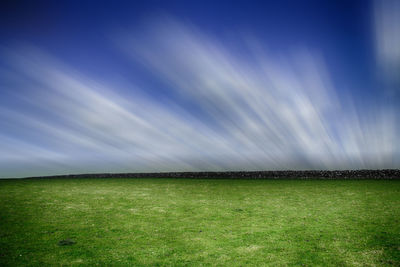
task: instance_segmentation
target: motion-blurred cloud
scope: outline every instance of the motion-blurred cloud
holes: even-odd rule
[[[330,70],[321,54],[313,49],[297,47],[290,53],[271,54],[265,49],[265,45],[254,38],[237,36],[246,49],[245,53],[237,54],[222,42],[192,26],[185,25],[170,18],[164,18],[133,32],[127,31],[114,37],[115,48],[128,57],[132,65],[140,63],[154,80],[165,86],[168,93],[161,100],[148,92],[149,88],[128,79],[115,83],[94,79],[67,66],[41,51],[31,48],[3,50],[0,73],[3,86],[8,88],[6,100],[1,101],[0,116],[0,168],[2,177],[10,177],[70,173],[105,172],[118,172],[246,170],[397,168],[400,162],[399,130],[396,123],[398,108],[387,103],[370,102],[368,106],[362,106],[350,96],[339,93],[332,80]],[[377,24],[378,56],[390,72],[398,62],[399,50],[393,46],[400,40],[391,34],[385,19],[381,23],[378,15]]]
[[[375,1],[374,19],[375,27],[375,38],[377,58],[378,64],[381,69],[383,78],[389,87],[390,90],[397,94],[400,87],[400,1],[394,0],[388,0],[386,1]]]

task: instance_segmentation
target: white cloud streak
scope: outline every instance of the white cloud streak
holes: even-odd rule
[[[394,0],[376,1],[374,3],[374,15],[375,39],[377,59],[379,67],[382,72],[386,83],[388,83],[390,91],[398,92],[400,89],[400,1]]]
[[[395,140],[399,137],[394,110],[377,105],[365,113],[354,105],[346,104],[335,92],[328,69],[322,57],[306,49],[293,55],[269,56],[257,42],[246,39],[252,59],[244,59],[232,53],[228,47],[190,27],[169,20],[149,27],[141,37],[126,35],[119,40],[120,47],[134,62],[141,61],[155,78],[167,85],[170,91],[170,98],[164,103],[140,93],[144,89],[128,83],[118,84],[119,88],[85,78],[52,59],[33,50],[18,54],[6,52],[8,65],[1,75],[10,88],[24,88],[24,93],[15,93],[12,103],[3,105],[0,110],[0,168],[2,177],[87,172],[238,170],[392,168],[399,167],[399,147]],[[199,111],[193,112],[192,107]]]

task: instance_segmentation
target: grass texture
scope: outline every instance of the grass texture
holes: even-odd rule
[[[400,181],[348,180],[244,180],[148,179],[44,179],[40,180],[0,180],[0,266],[91,266],[96,265],[109,266],[287,266],[400,266]]]

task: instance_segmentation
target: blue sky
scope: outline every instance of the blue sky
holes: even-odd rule
[[[308,1],[2,1],[0,23],[0,177],[16,177],[70,173],[113,172],[316,169],[331,169],[398,168],[400,164],[399,125],[400,55],[400,5],[398,1]]]

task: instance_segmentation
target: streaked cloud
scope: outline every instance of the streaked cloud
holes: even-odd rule
[[[396,91],[400,90],[400,1],[394,0],[387,0],[383,1],[374,1],[374,15],[375,39],[377,58],[378,63],[384,78],[388,84],[390,90],[394,90]]]
[[[310,49],[299,48],[289,53],[271,54],[264,50],[265,45],[246,37],[239,39],[246,46],[245,56],[233,52],[231,47],[191,26],[184,25],[171,19],[165,19],[152,24],[137,32],[127,32],[117,38],[115,46],[135,64],[140,63],[168,92],[162,100],[145,92],[153,85],[142,86],[126,81],[111,84],[100,78],[92,79],[34,49],[7,51],[3,53],[4,62],[0,74],[12,101],[3,102],[0,111],[0,168],[2,177],[85,172],[246,170],[308,169],[399,168],[399,133],[396,123],[395,107],[375,103],[367,108],[353,103],[351,98],[339,95],[323,56]]]

